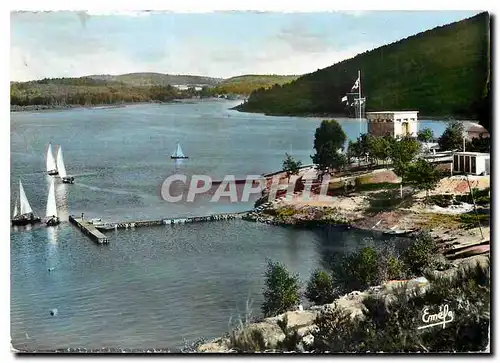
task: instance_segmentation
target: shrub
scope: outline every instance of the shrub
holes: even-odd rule
[[[253,352],[264,351],[266,348],[266,346],[262,332],[258,330],[247,328],[242,329],[238,329],[232,332],[230,339],[230,345],[232,349],[236,349],[241,352]]]
[[[306,288],[305,297],[312,302],[317,305],[321,305],[331,303],[335,298],[332,278],[326,272],[319,270],[314,271],[308,283]]]
[[[292,207],[282,207],[274,210],[270,210],[271,214],[274,215],[279,218],[285,218],[290,217],[296,214],[297,212],[297,210]]]
[[[414,275],[421,276],[426,268],[432,268],[437,261],[437,256],[439,249],[434,239],[427,232],[423,232],[416,236],[416,237],[411,245],[403,252],[402,257],[404,262],[408,269],[410,274]]]
[[[379,271],[378,277],[379,281],[384,281],[396,279],[404,279],[406,276],[406,267],[403,261],[397,256],[393,252],[386,249],[383,253],[380,254]]]
[[[484,226],[488,226],[490,222],[490,218],[489,214],[480,214],[476,215],[475,213],[463,213],[465,214],[460,214],[458,218],[464,229],[469,229],[478,227],[478,225]]]
[[[447,195],[443,194],[441,195],[434,195],[426,197],[426,200],[425,200],[427,204],[433,204],[438,206],[444,208],[451,206],[453,203],[453,195]]]
[[[379,285],[385,281],[395,279],[401,279],[406,277],[407,268],[401,258],[388,248],[373,247],[369,246],[361,249],[344,257],[340,260],[335,261],[332,265],[333,274],[332,272],[333,285],[335,286],[334,297],[355,290],[363,291],[371,286]]]
[[[265,274],[266,282],[265,280],[264,302],[262,305],[262,311],[266,317],[278,315],[292,308],[299,303],[299,280],[297,274],[291,275],[282,263],[269,261],[266,273]]]
[[[332,308],[328,308],[318,315],[314,322],[317,328],[312,334],[314,338],[313,347],[314,351],[319,352],[323,352],[327,351],[334,352],[352,352],[359,351],[363,344],[364,335],[360,328],[360,320],[356,318],[352,318],[350,312],[336,305]]]
[[[473,188],[472,193],[474,197],[474,201],[475,201],[477,205],[485,205],[490,204],[490,188],[486,188],[482,190],[481,190],[477,188]],[[455,198],[458,202],[472,204],[473,200],[471,194],[467,193],[468,194],[458,195]]]
[[[280,328],[285,336],[284,340],[278,343],[277,348],[286,351],[294,351],[298,349],[301,338],[298,332],[297,328],[290,328],[288,325],[288,318],[286,314],[285,314],[282,320],[277,320],[277,324]]]

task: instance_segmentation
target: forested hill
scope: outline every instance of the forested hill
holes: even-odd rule
[[[231,95],[248,95],[254,90],[260,87],[268,88],[277,83],[282,84],[297,78],[299,76],[259,75],[248,75],[224,79],[184,75],[173,75],[157,73],[133,73],[121,75],[94,75],[76,78],[55,78],[38,80],[26,82],[11,82],[10,91],[11,110],[22,110],[26,107],[39,106],[46,108],[56,108],[71,105],[91,105],[114,104],[137,102],[164,102],[176,99],[196,97],[209,97],[222,94]],[[188,89],[174,87],[174,85],[188,86]],[[196,90],[196,86],[202,86],[201,90]]]
[[[186,90],[180,90],[170,85],[139,86],[111,80],[97,79],[86,77],[79,78],[63,78],[45,79],[27,82],[11,82],[10,88],[11,104],[11,109],[35,105],[49,107],[64,107],[70,105],[80,105],[85,106],[90,105],[117,104],[139,102],[167,102],[175,99],[190,98],[194,96],[201,96],[202,92],[198,92],[192,87]]]
[[[471,18],[423,32],[391,44],[360,54],[355,57],[303,76],[288,84],[278,85],[266,90],[260,89],[253,92],[247,102],[237,108],[242,111],[280,115],[329,114],[348,114],[349,110],[340,100],[352,87],[359,69],[362,73],[362,95],[367,97],[366,111],[417,109],[421,115],[432,116],[455,116],[475,118],[484,110],[489,79],[489,13],[481,13]]]
[[[255,90],[261,88],[267,89],[276,84],[282,85],[283,84],[288,83],[300,77],[296,75],[243,75],[225,79],[216,86],[215,92],[219,93],[249,95]]]
[[[108,81],[114,81],[135,86],[154,86],[177,85],[205,85],[214,86],[220,83],[223,79],[209,77],[186,75],[176,75],[157,73],[128,73],[130,74],[114,75],[94,75],[86,76],[89,78]]]

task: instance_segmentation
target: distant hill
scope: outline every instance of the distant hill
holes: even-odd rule
[[[100,78],[85,77],[75,78],[61,78],[47,79],[25,82],[10,82],[10,96],[11,110],[31,109],[31,106],[44,106],[44,108],[56,108],[74,105],[88,106],[142,102],[168,102],[176,99],[189,98],[196,96],[206,96],[201,92],[197,91],[192,87],[183,91],[167,84],[139,85],[118,80],[112,76],[108,78],[104,76]]]
[[[299,77],[298,75],[243,75],[240,76],[229,78],[222,81],[216,86],[215,92],[233,94],[248,95],[255,90],[262,88],[266,89],[278,84],[280,85],[291,82]]]
[[[158,85],[162,86],[169,85],[207,85],[214,86],[220,83],[223,79],[202,76],[182,75],[174,75],[158,73],[128,73],[130,74],[114,75],[91,75],[86,77],[89,78],[110,81],[114,81],[132,85],[135,86],[153,86]]]
[[[479,117],[486,104],[490,68],[489,13],[481,13],[471,18],[429,30],[388,45],[360,54],[355,57],[309,74],[304,75],[289,83],[267,89],[260,89],[253,92],[247,102],[237,107],[238,110],[279,115],[334,114],[347,114],[351,111],[340,100],[351,88],[357,76],[358,68],[362,73],[362,84],[363,96],[367,97],[367,111],[416,109],[420,111],[420,115],[431,116],[452,116],[474,118]]]
[[[266,88],[276,84],[282,84],[298,77],[296,76],[259,75],[249,75],[225,79],[185,75],[173,75],[157,73],[132,73],[120,75],[96,75],[74,78],[54,78],[23,82],[11,82],[10,93],[12,110],[30,109],[34,106],[44,106],[44,108],[54,108],[65,107],[69,105],[92,105],[115,104],[139,102],[164,102],[176,99],[198,97],[209,97],[220,94],[231,94],[248,95],[254,90],[262,87]],[[190,89],[178,89],[173,85],[186,85]],[[193,88],[200,85],[204,86],[201,90]]]

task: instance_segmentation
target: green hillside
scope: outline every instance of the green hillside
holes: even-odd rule
[[[11,106],[20,106],[20,107],[37,105],[51,107],[63,107],[69,105],[95,105],[158,101],[163,102],[183,98],[188,98],[198,94],[192,89],[181,91],[169,85],[137,86],[109,79],[97,79],[86,77],[79,78],[62,78],[48,79],[26,82],[11,82],[10,89],[10,100]]]
[[[298,78],[300,76],[292,75],[244,75],[230,78],[224,80],[216,86],[215,93],[224,93],[233,94],[248,95],[255,90],[262,88],[266,89],[271,87],[276,84],[282,85],[290,82]]]
[[[432,116],[444,116],[477,117],[487,103],[485,99],[489,74],[489,13],[482,13],[474,17],[424,32],[359,55],[326,68],[303,76],[290,83],[264,90],[260,89],[252,93],[248,101],[237,108],[241,111],[283,115],[326,114],[347,114],[351,111],[343,105],[341,99],[351,88],[357,76],[358,68],[362,73],[362,84],[363,96],[367,97],[367,111],[378,111],[388,109],[418,109],[421,115]]]
[[[131,74],[115,75],[94,75],[88,76],[88,78],[119,82],[136,86],[153,86],[158,85],[162,86],[169,85],[196,85],[200,84],[213,86],[221,82],[222,79],[208,77],[187,75],[174,75],[158,73],[129,73]]]

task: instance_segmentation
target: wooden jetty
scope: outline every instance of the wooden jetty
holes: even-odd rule
[[[81,218],[76,218],[71,215],[69,217],[69,222],[73,224],[79,228],[83,233],[91,238],[95,242],[99,244],[104,244],[109,242],[108,237],[102,233],[92,224],[86,221]]]
[[[215,214],[207,216],[178,218],[171,218],[156,220],[130,221],[105,223],[93,225],[90,218],[88,222],[79,218],[73,216],[69,216],[69,221],[80,229],[84,234],[88,235],[91,239],[100,244],[109,242],[108,237],[98,230],[123,229],[168,225],[217,221],[240,219],[249,212],[247,211],[243,212],[223,214]]]

